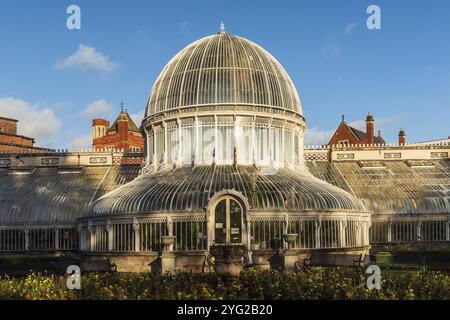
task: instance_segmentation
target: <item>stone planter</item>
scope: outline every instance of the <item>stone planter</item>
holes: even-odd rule
[[[164,251],[169,251],[171,244],[172,246],[175,242],[176,236],[161,236],[161,243],[164,247]]]
[[[214,244],[210,246],[210,252],[208,256],[208,264],[212,265],[218,277],[225,282],[228,283],[239,276],[245,265],[248,262],[246,246],[241,244]],[[215,258],[213,263],[212,258]]]
[[[176,237],[174,236],[161,236],[161,243],[164,247],[164,249],[161,253],[161,272],[164,273],[173,273],[175,270],[175,255],[173,251],[172,252],[171,247],[175,242]]]
[[[294,250],[290,250],[296,241],[298,237],[298,233],[292,233],[290,234],[283,234],[283,238],[285,242],[286,242],[288,246],[286,250],[285,249],[282,255],[283,255],[283,260],[284,270],[291,271],[296,269],[295,266],[298,260],[298,258]]]
[[[284,241],[286,241],[288,245],[289,250],[298,238],[298,233],[293,233],[291,234],[283,234]]]

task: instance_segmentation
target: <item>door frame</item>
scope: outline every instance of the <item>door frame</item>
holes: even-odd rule
[[[238,243],[242,243],[243,239],[244,221],[244,210],[240,202],[235,197],[229,196],[222,196],[216,204],[213,209],[214,213],[214,223],[211,223],[214,225],[215,233],[214,231],[215,237],[214,242],[217,243],[217,230],[218,232],[217,223],[217,208],[220,204],[225,203],[225,218],[223,222],[224,226],[222,226],[222,233],[225,228],[226,232],[225,235],[224,244],[228,244],[232,243],[232,239],[233,233],[232,234],[231,215],[231,206],[232,202],[237,204],[240,210],[239,217],[239,223],[238,221],[239,229],[239,237],[241,241]]]
[[[223,190],[214,194],[209,200],[206,209],[206,216],[208,235],[208,248],[214,242],[215,238],[215,208],[218,203],[223,200],[227,198],[232,198],[238,202],[243,210],[242,215],[242,229],[241,233],[242,237],[242,243],[246,245],[249,251],[250,249],[250,237],[249,233],[250,229],[250,206],[245,196],[241,193],[237,191],[227,189],[229,190]]]

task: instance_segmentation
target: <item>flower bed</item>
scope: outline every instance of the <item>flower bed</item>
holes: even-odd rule
[[[395,299],[450,299],[450,274],[432,271],[404,272],[390,272],[382,273],[382,279],[381,290],[369,290],[366,286],[366,274],[362,271],[343,269],[314,270],[306,273],[285,273],[273,270],[269,271],[260,271],[253,269],[247,269],[242,272],[239,279],[234,283],[230,291],[226,290],[214,274],[206,275],[195,275],[180,273],[172,275],[150,274],[127,274],[123,273],[103,274],[94,273],[83,275],[81,281],[81,290],[69,290],[66,286],[66,278],[61,276],[34,274],[19,279],[4,277],[0,278],[0,299],[42,299],[51,300],[74,299],[131,299],[135,300],[148,299],[271,299],[382,299],[390,300]]]

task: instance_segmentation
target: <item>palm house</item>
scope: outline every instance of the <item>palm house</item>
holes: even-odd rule
[[[369,244],[370,215],[361,201],[351,194],[310,174],[304,164],[303,139],[306,124],[297,90],[283,66],[266,50],[247,39],[227,33],[222,26],[220,32],[191,43],[172,58],[162,71],[151,89],[141,130],[146,140],[145,164],[137,178],[100,197],[91,204],[88,215],[79,219],[80,247],[85,265],[94,264],[107,259],[117,265],[133,264],[145,269],[155,261],[161,249],[161,236],[175,236],[174,244],[169,248],[176,256],[176,269],[194,270],[203,264],[210,245],[214,243],[241,243],[247,246],[250,257],[257,254],[269,259],[276,251],[288,247],[282,236],[289,233],[299,234],[293,246],[298,253],[315,251],[367,252]]]

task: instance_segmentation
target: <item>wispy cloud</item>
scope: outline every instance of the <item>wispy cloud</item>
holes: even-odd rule
[[[61,122],[57,117],[51,107],[42,105],[35,103],[31,103],[24,100],[11,97],[6,97],[4,98],[0,98],[0,114],[2,116],[19,120],[18,127],[18,134],[19,134],[35,138],[37,143],[42,146],[50,142],[51,138],[58,130],[61,126]]]
[[[306,130],[304,140],[304,144],[307,145],[318,145],[327,144],[331,138],[334,132],[334,130],[321,130],[317,127],[313,127],[315,128],[308,129]]]
[[[346,25],[344,31],[345,35],[347,35],[347,36],[351,34],[357,25],[357,23],[350,23]]]
[[[342,49],[333,41],[328,40],[324,45],[322,48],[322,53],[327,55],[334,56],[340,56],[342,53]]]
[[[84,135],[86,136],[81,136],[74,139],[70,142],[70,149],[88,149],[92,148],[92,136],[90,135]]]
[[[83,70],[94,70],[106,72],[111,72],[117,69],[119,65],[115,62],[111,61],[108,57],[94,48],[83,44],[80,44],[76,52],[66,58],[56,62],[55,67],[59,69],[75,68],[79,68]]]
[[[112,105],[109,103],[104,99],[99,99],[89,104],[82,110],[80,114],[83,116],[91,118],[103,118],[107,119],[111,116],[112,112]]]
[[[144,118],[145,110],[142,110],[138,112],[130,115],[133,120],[138,127],[140,126],[143,119]]]

